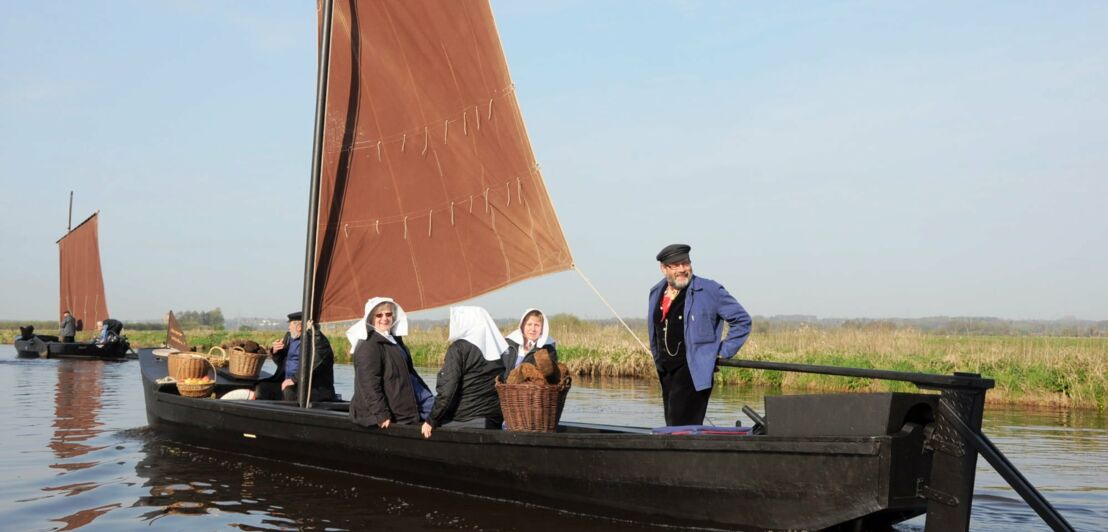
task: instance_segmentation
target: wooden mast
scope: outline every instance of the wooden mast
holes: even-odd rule
[[[315,309],[313,305],[314,295],[316,239],[317,234],[319,194],[322,169],[323,149],[323,140],[326,116],[326,100],[332,26],[333,0],[322,0],[323,7],[322,36],[320,43],[318,66],[316,117],[314,134],[308,214],[308,220],[302,306],[304,328],[302,334],[302,348],[301,363],[298,369],[298,401],[301,407],[307,407],[310,397],[310,385],[311,371],[315,355]]]

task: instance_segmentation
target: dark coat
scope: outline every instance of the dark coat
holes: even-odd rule
[[[495,389],[495,378],[504,370],[501,360],[486,360],[477,346],[465,340],[458,340],[451,344],[446,353],[443,367],[437,375],[436,396],[428,421],[434,428],[452,421],[466,421],[476,418],[483,417],[498,420],[502,418],[498,395]]]
[[[60,326],[59,336],[66,337],[70,337],[75,335],[77,328],[76,321],[71,314],[67,316],[63,317]]]
[[[103,320],[102,324],[109,332],[117,335],[121,334],[123,329],[124,325],[121,321],[114,319],[108,318]]]
[[[751,333],[752,321],[748,313],[722,285],[709,279],[693,275],[688,286],[682,320],[684,324],[684,340],[688,367],[696,390],[701,391],[711,388],[717,357],[728,359],[733,358]],[[662,348],[657,345],[653,309],[659,305],[667,281],[663,279],[650,290],[646,319],[652,354],[659,368],[663,357]],[[728,334],[721,340],[724,321],[728,323]]]
[[[352,356],[355,372],[354,396],[351,400],[349,412],[353,422],[368,428],[387,420],[400,424],[415,424],[422,420],[412,383],[412,376],[423,382],[414,369],[411,359],[401,337],[396,337],[396,345],[376,331],[371,331],[367,339],[359,343]]]
[[[513,339],[505,338],[510,348],[502,355],[501,360],[504,368],[500,378],[506,382],[509,373],[516,367],[515,362],[518,356],[519,346]],[[535,360],[534,356],[535,352],[542,348],[546,348],[550,355],[552,361],[556,366],[558,362],[555,344],[548,344],[545,346],[532,348],[524,357],[520,364],[525,362],[534,364]]]
[[[316,352],[311,376],[312,388],[312,401],[327,401],[332,400],[336,397],[334,389],[334,355],[328,339],[322,332],[316,331],[314,335]],[[271,354],[277,368],[272,376],[262,380],[261,382],[274,382],[279,384],[285,380],[285,364],[291,340],[291,336],[287,331],[283,339],[285,348]],[[306,351],[302,344],[301,351],[301,363],[306,359]],[[287,376],[298,384],[299,376],[295,375]]]

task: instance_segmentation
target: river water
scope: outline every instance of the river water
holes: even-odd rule
[[[642,530],[645,524],[621,522],[441,491],[333,471],[274,462],[166,441],[147,429],[137,361],[119,362],[17,359],[11,345],[0,346],[0,389],[10,395],[0,421],[0,471],[0,530],[248,530],[569,530]],[[988,407],[983,430],[1078,530],[1108,530],[1108,421],[1104,413]],[[633,380],[594,380],[578,378],[569,396],[563,420],[650,426],[663,425],[657,383]],[[1037,517],[983,460],[979,460],[972,529],[988,531],[1046,530]],[[745,418],[738,414],[745,403],[762,412],[762,391],[732,388],[715,391],[707,418],[721,426]],[[337,390],[348,398],[352,390],[352,366],[336,366]],[[923,530],[922,518],[895,527],[902,532]],[[421,373],[433,380],[434,370],[424,368]]]

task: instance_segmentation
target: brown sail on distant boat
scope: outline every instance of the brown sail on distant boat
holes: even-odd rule
[[[371,296],[390,295],[411,311],[458,302],[528,278],[571,268],[573,260],[528,139],[490,7],[485,1],[335,2],[335,6],[328,79],[318,212],[313,306],[318,310],[317,321],[330,322],[362,317],[364,302]]]
[[[98,212],[88,218],[57,241],[60,261],[60,301],[59,316],[68,309],[77,321],[79,329],[87,330],[94,328],[96,323],[109,317],[101,268],[98,234]]]

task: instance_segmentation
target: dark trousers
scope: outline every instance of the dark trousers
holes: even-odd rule
[[[74,343],[75,341],[75,337],[73,336],[63,336],[61,341],[65,343]]]
[[[298,401],[297,385],[293,385],[281,390],[281,382],[259,382],[255,388],[255,399],[262,400],[275,400]]]
[[[704,419],[712,388],[700,391],[695,389],[687,363],[683,363],[675,367],[658,371],[662,392],[665,421],[667,426],[702,425]]]
[[[440,426],[455,428],[478,428],[494,430],[501,430],[504,421],[499,417],[479,417],[465,421],[450,421]]]
[[[255,399],[262,400],[274,400],[299,401],[297,384],[292,385],[282,390],[281,387],[282,382],[259,382],[255,387]],[[332,390],[317,388],[312,390],[310,399],[312,403],[337,400]]]

